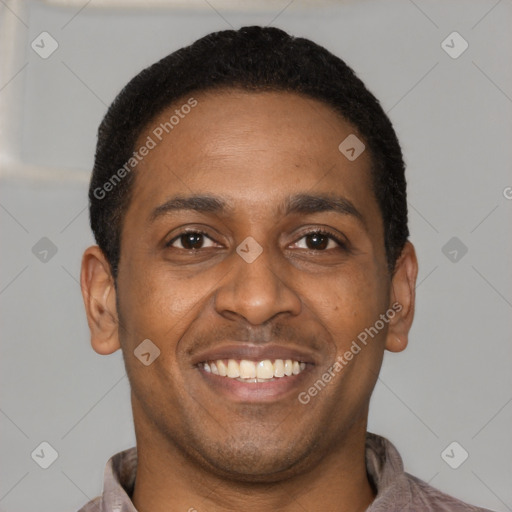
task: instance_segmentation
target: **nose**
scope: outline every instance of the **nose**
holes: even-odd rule
[[[215,295],[215,308],[218,313],[227,317],[235,314],[242,317],[251,324],[256,325],[262,324],[281,313],[286,313],[292,315],[298,315],[301,310],[301,302],[299,297],[288,283],[289,277],[285,271],[284,262],[277,262],[277,256],[272,254],[271,250],[265,249],[254,261],[246,260],[236,252],[232,253],[233,266]]]

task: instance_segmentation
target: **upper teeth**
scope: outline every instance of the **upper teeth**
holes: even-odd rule
[[[213,374],[236,379],[260,379],[271,379],[275,377],[279,378],[286,376],[296,375],[305,369],[306,363],[290,359],[263,360],[258,362],[247,360],[237,360],[231,359],[225,360],[221,360],[210,361],[202,363],[204,370]]]

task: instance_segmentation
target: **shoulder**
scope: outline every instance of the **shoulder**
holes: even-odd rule
[[[493,512],[489,510],[468,504],[433,487],[426,482],[404,471],[403,461],[395,446],[388,439],[368,432],[366,439],[366,455],[367,473],[377,492],[375,499],[366,512],[386,512],[391,510],[399,512]]]
[[[481,508],[464,502],[433,487],[424,481],[408,473],[403,473],[403,479],[410,490],[411,502],[410,510],[420,510],[428,512],[493,512],[488,509]],[[404,512],[409,509],[405,507]]]
[[[101,510],[102,510],[101,505],[102,496],[98,496],[87,503],[81,508],[76,512],[97,512]]]

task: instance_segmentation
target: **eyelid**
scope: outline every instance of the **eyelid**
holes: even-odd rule
[[[178,233],[171,239],[163,245],[167,248],[172,246],[171,245],[171,244],[178,240],[180,237],[189,233],[200,234],[211,240],[213,242],[217,244],[219,243],[208,234],[205,230],[197,228],[185,228]],[[188,249],[184,249],[182,250],[186,250]]]
[[[295,239],[294,244],[306,236],[313,234],[320,234],[325,236],[337,243],[340,248],[344,249],[348,249],[348,241],[343,237],[324,227],[310,227],[305,229],[303,232],[298,234],[298,238]],[[195,228],[185,228],[174,236],[171,240],[165,243],[165,248],[169,247],[182,236],[188,233],[200,234],[217,244],[219,244],[207,231],[199,228]],[[325,251],[315,251],[314,249],[310,249],[311,251],[318,252],[327,252]],[[195,251],[201,250],[200,248]]]
[[[335,233],[328,228],[320,227],[309,227],[303,232],[298,235],[299,236],[294,243],[296,243],[303,238],[308,235],[313,234],[320,234],[325,236],[329,238],[338,244],[340,248],[347,249],[348,247],[348,240],[343,236]],[[325,252],[327,251],[314,251],[316,252]]]

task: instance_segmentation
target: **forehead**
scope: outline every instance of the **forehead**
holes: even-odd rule
[[[357,136],[357,131],[329,106],[317,100],[290,92],[249,92],[237,90],[224,90],[193,94],[177,102],[160,113],[145,129],[137,141],[136,149],[151,141],[152,148],[136,167],[134,191],[129,209],[146,218],[156,207],[175,195],[212,194],[218,197],[225,196],[234,207],[230,209],[230,214],[250,208],[253,213],[264,207],[266,213],[271,212],[270,203],[275,202],[277,214],[285,199],[293,193],[328,194],[334,192],[360,205],[364,215],[372,216],[370,176],[371,159],[367,150],[351,162],[338,148],[347,137]]]

